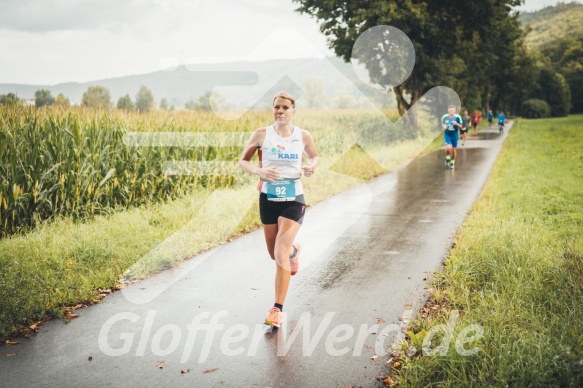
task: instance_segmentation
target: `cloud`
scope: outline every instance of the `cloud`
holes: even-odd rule
[[[46,0],[42,1],[34,0],[1,0],[0,5],[0,28],[37,33],[66,30],[80,30],[105,29],[119,30],[135,24],[151,21],[155,28],[162,26],[170,27],[175,18],[184,17],[184,12],[192,13],[207,0],[173,2],[166,0]]]
[[[66,81],[84,81],[151,72],[159,69],[160,60],[169,58],[177,64],[223,62],[229,60],[260,60],[270,58],[293,58],[314,56],[312,46],[329,53],[315,20],[294,12],[295,6],[290,0],[50,0],[0,0],[0,52],[9,53],[0,58],[0,83],[53,84]],[[303,37],[311,43],[306,46]]]

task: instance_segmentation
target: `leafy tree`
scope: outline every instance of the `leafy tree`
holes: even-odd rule
[[[583,60],[577,64],[573,64],[573,66],[563,68],[562,71],[565,78],[570,87],[571,93],[571,107],[572,105],[571,113],[583,113]]]
[[[501,57],[497,67],[498,73],[494,72],[490,73],[490,81],[487,85],[489,94],[486,102],[486,106],[490,106],[495,110],[519,111],[521,107],[521,103],[532,96],[532,92],[536,86],[532,81],[538,79],[540,73],[541,67],[536,58],[532,53],[528,51],[525,45],[523,43],[508,50],[511,55]]]
[[[220,109],[227,108],[228,105],[224,98],[217,93],[212,93],[211,91],[207,91],[201,96],[199,98],[196,102],[193,100],[188,101],[185,105],[186,110],[187,109],[205,111],[212,111],[213,106]]]
[[[504,90],[494,90],[500,85],[504,85],[504,78],[497,79],[498,72],[504,68],[514,70],[515,47],[523,34],[516,15],[511,14],[511,7],[521,4],[521,0],[477,1],[454,0],[446,2],[423,0],[348,0],[340,1],[318,0],[292,0],[300,5],[296,11],[314,16],[321,22],[320,30],[328,37],[329,45],[339,57],[349,62],[356,39],[369,28],[381,25],[393,26],[404,32],[411,40],[416,53],[414,71],[402,84],[393,86],[401,116],[430,89],[436,86],[449,86],[456,90],[465,90],[465,94],[474,93],[470,88],[489,86],[484,94],[487,103],[489,94],[500,93]],[[363,58],[371,79],[383,86],[382,72],[378,69],[388,69],[392,65],[384,60],[393,56],[378,54],[391,51],[391,46],[379,41],[378,48],[372,50],[369,58]]]
[[[551,115],[555,117],[560,117],[568,115],[571,107],[571,95],[569,86],[562,75],[549,68],[545,68],[540,71],[540,76],[538,80],[538,87],[533,96],[533,97],[544,100],[551,106]]]
[[[538,70],[535,65],[536,61],[527,48],[525,42],[525,32],[521,25],[517,13],[512,14],[504,7],[495,7],[495,12],[489,24],[480,28],[480,40],[484,41],[479,46],[482,51],[472,58],[476,61],[471,64],[473,74],[472,81],[475,87],[483,91],[482,101],[484,110],[488,109],[514,111],[519,110],[521,102],[528,97],[532,80],[536,78]],[[505,2],[509,5],[514,6],[521,2]]]
[[[54,105],[55,100],[50,91],[46,89],[40,89],[35,92],[35,104],[38,107]]]
[[[324,93],[324,82],[321,78],[311,77],[304,82],[305,97],[306,101],[306,107],[311,108],[318,109],[323,107],[326,102],[326,99]]]
[[[557,58],[557,69],[562,74],[569,85],[571,92],[571,104],[573,113],[583,113],[583,40],[568,40],[563,44],[558,44],[556,47],[560,50],[560,58]]]
[[[356,100],[353,96],[346,92],[343,92],[335,98],[333,104],[334,108],[339,109],[351,109],[357,107],[358,104]]]
[[[185,103],[185,109],[194,110],[196,109],[197,105],[197,104],[194,100],[190,100]]]
[[[17,95],[13,93],[9,93],[5,95],[0,95],[0,105],[10,106],[17,105],[21,104],[21,102]]]
[[[66,97],[61,93],[56,97],[54,105],[59,106],[65,108],[69,108],[70,106],[70,102],[68,98]]]
[[[529,30],[526,40],[531,46],[531,53],[537,60],[538,74],[528,78],[524,85],[530,85],[530,96],[542,96],[542,92],[540,82],[548,81],[555,76],[547,73],[540,75],[541,71],[545,69],[552,73],[559,73],[563,76],[571,91],[571,113],[583,113],[583,30],[581,20],[583,16],[583,5],[575,3],[567,4],[558,3],[555,7],[548,7],[534,13],[521,14],[520,18],[527,27],[533,26]]]
[[[141,86],[136,96],[136,107],[139,112],[147,112],[151,110],[154,105],[154,98],[152,93],[149,88],[145,86]]]
[[[136,108],[129,94],[126,94],[126,95],[119,98],[116,107],[123,110],[132,111]]]
[[[103,86],[97,85],[95,86],[90,86],[87,91],[83,94],[82,101],[83,105],[96,108],[101,107],[109,107],[111,104],[111,96],[109,90]]]
[[[167,99],[166,98],[162,98],[160,102],[160,108],[165,110],[169,110],[168,103]]]

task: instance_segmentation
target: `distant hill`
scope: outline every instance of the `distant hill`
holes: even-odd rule
[[[555,6],[547,7],[535,12],[529,12],[521,13],[519,17],[524,26],[530,28],[526,40],[527,45],[532,48],[542,48],[559,39],[568,37],[575,39],[583,39],[583,4],[575,2],[569,3],[559,3]]]
[[[257,102],[254,107],[259,108],[270,105],[272,95],[278,90],[286,90],[298,96],[301,103],[302,89],[308,79],[317,78],[323,81],[325,97],[332,99],[340,95],[350,95],[356,100],[364,101],[362,91],[371,99],[379,101],[393,98],[393,94],[368,87],[359,80],[351,65],[337,58],[330,57],[323,59],[287,59],[256,62],[237,62],[213,64],[202,64],[181,66],[172,71],[159,71],[147,74],[108,79],[82,83],[65,83],[53,85],[0,84],[0,94],[15,93],[21,98],[33,98],[35,91],[42,88],[51,90],[53,97],[61,93],[69,98],[73,104],[80,104],[83,94],[89,86],[100,85],[109,88],[114,104],[122,95],[129,94],[133,100],[141,85],[147,86],[152,92],[157,104],[162,98],[166,98],[169,104],[178,107],[183,106],[188,100],[196,100],[208,90],[219,87],[218,92],[232,105],[249,107],[250,101]]]

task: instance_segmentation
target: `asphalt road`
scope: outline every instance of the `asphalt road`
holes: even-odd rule
[[[293,278],[284,308],[286,319],[281,329],[274,331],[262,323],[273,301],[274,264],[266,254],[262,230],[257,231],[189,260],[179,267],[110,295],[102,303],[78,310],[80,317],[67,322],[54,320],[42,326],[34,337],[20,340],[20,345],[0,348],[2,353],[16,353],[13,357],[0,356],[0,387],[102,387],[113,386],[136,387],[200,386],[233,387],[367,387],[383,385],[374,377],[387,374],[387,353],[410,316],[420,309],[427,296],[425,291],[427,274],[438,269],[452,244],[454,236],[480,192],[505,138],[492,131],[483,131],[460,148],[455,172],[443,166],[443,150],[416,159],[400,170],[386,174],[308,209],[298,240],[303,244],[299,274]],[[165,368],[156,367],[161,360]]]

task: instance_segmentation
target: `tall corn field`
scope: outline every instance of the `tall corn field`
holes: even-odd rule
[[[123,141],[124,134],[133,131],[181,131],[200,130],[203,121],[205,130],[227,130],[221,126],[224,121],[187,112],[174,116],[165,113],[147,115],[131,114],[115,111],[97,111],[79,108],[70,110],[0,107],[0,177],[0,235],[11,234],[23,228],[28,229],[53,216],[68,216],[82,218],[117,209],[146,204],[152,201],[162,201],[179,195],[195,185],[213,186],[229,184],[229,180],[224,177],[184,176],[171,176],[163,174],[161,170],[164,160],[203,160],[209,158],[235,159],[241,151],[235,147],[216,149],[205,147],[127,147]]]
[[[183,111],[170,112],[158,111],[148,114],[131,113],[117,110],[97,110],[75,107],[68,109],[0,106],[0,237],[31,229],[49,219],[60,216],[84,219],[99,214],[166,200],[177,197],[198,186],[212,188],[234,185],[234,177],[224,175],[166,175],[162,169],[165,162],[188,161],[236,161],[241,153],[242,146],[206,146],[188,145],[135,147],[124,144],[124,135],[137,132],[191,133],[202,132],[249,132],[272,122],[271,112],[249,112],[240,119],[228,121],[217,117],[214,113]],[[363,111],[299,111],[294,123],[311,131],[322,156],[341,152],[357,141],[379,142],[379,132],[383,141],[393,141],[405,138],[403,134],[381,131],[386,125],[386,118],[381,112]]]

